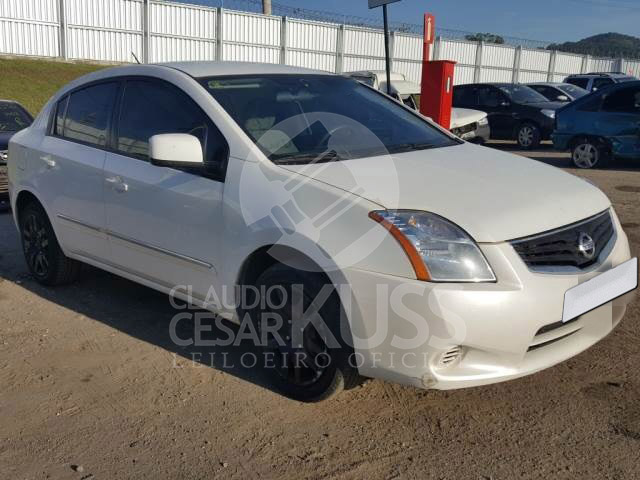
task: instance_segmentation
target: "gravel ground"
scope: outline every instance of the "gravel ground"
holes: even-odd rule
[[[208,354],[221,355],[222,349],[201,351],[201,361],[191,361],[193,350],[176,347],[169,339],[168,324],[174,313],[166,296],[111,275],[88,268],[78,285],[55,289],[41,288],[28,276],[10,214],[0,214],[0,477],[15,479],[235,478],[240,479],[281,478],[389,479],[400,478],[474,479],[561,478],[636,479],[640,470],[640,303],[636,301],[617,330],[594,348],[563,364],[530,377],[494,386],[450,392],[424,391],[373,381],[328,403],[307,406],[290,401],[269,390],[260,371],[240,368],[238,360],[246,347],[227,348],[229,369],[216,359],[212,368]],[[612,198],[637,255],[640,244],[640,172],[617,164],[610,169],[579,173],[596,183]],[[553,153],[548,146],[527,155],[563,168],[571,166],[567,156]],[[512,144],[495,145],[508,150]]]

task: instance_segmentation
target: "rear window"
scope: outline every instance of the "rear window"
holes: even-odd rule
[[[589,83],[589,79],[587,78],[568,78],[566,81],[567,83],[572,84],[584,89],[587,89]]]

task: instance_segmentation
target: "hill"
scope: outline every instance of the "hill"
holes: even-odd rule
[[[105,67],[106,66],[83,63],[75,63],[8,57],[0,57],[0,99],[8,99],[18,101],[35,116],[50,97],[60,88],[72,80],[85,74]]]
[[[565,52],[589,55],[601,57],[628,58],[640,58],[640,38],[616,33],[606,33],[597,35],[575,42],[567,42],[559,44],[552,44],[547,47],[550,50],[557,50]]]

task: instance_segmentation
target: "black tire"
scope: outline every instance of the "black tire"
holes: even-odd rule
[[[267,335],[268,343],[262,346],[265,353],[272,353],[275,360],[272,365],[264,367],[275,387],[287,397],[302,402],[317,402],[329,399],[364,382],[364,378],[360,377],[355,366],[352,348],[343,339],[341,332],[340,321],[346,322],[338,295],[332,285],[329,287],[325,276],[321,274],[306,272],[278,264],[266,270],[258,279],[255,285],[261,293],[261,304],[249,312],[261,339],[264,325],[261,320],[264,313],[279,315],[283,319],[282,327],[278,332],[287,345],[275,346],[274,335]],[[327,347],[329,337],[322,328],[317,329],[314,324],[303,324],[302,344],[295,345],[294,332],[303,322],[292,311],[292,295],[294,291],[302,296],[303,310],[307,311],[324,288],[330,293],[326,300],[318,310],[318,314],[330,334],[337,343]],[[292,365],[287,360],[299,354],[302,358],[297,367]],[[286,305],[281,308],[274,303],[280,303],[286,298],[281,296],[274,302],[273,299],[287,291]],[[270,291],[271,295],[263,295]]]
[[[40,283],[47,286],[56,286],[71,283],[76,279],[80,270],[80,263],[65,256],[60,247],[48,217],[42,206],[33,202],[25,206],[20,213],[20,230],[23,250],[28,268],[35,279]]]
[[[532,123],[526,122],[519,126],[516,132],[516,140],[521,149],[527,150],[531,150],[539,147],[541,140],[541,132],[538,126]]]
[[[597,139],[589,138],[582,138],[574,142],[571,153],[572,161],[577,168],[586,169],[600,168],[605,166],[609,158],[608,151],[603,142]]]

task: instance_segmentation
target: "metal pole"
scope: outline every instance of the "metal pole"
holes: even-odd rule
[[[390,53],[389,30],[387,4],[384,4],[383,7],[384,26],[385,44],[385,54],[387,85],[387,92],[390,96],[392,92],[391,83],[391,76]]]

